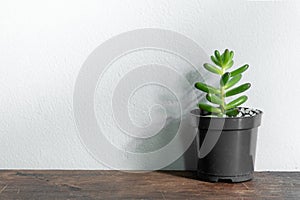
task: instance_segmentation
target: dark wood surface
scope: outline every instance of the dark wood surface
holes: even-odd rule
[[[252,181],[237,184],[227,183],[208,183],[197,180],[196,176],[194,172],[163,171],[143,173],[131,173],[116,171],[43,171],[33,171],[5,170],[0,172],[0,200],[13,199],[39,199],[43,200],[52,199],[146,199],[256,199],[300,199],[300,173],[292,172],[265,172],[255,173],[255,177]]]

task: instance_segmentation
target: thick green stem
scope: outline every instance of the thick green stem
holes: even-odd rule
[[[226,112],[225,107],[226,103],[225,102],[225,91],[224,87],[220,84],[220,97],[222,101],[222,104],[220,106],[221,111],[224,116]],[[225,72],[225,71],[223,68],[222,73],[221,78]]]
[[[220,86],[220,96],[222,101],[222,105],[221,103],[220,108],[222,112],[222,114],[225,114],[225,94],[224,87]]]

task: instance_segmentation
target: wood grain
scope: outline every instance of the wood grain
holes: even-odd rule
[[[255,177],[253,181],[236,184],[226,183],[208,183],[197,180],[195,172],[166,171],[150,172],[146,173],[136,172],[106,171],[71,171],[53,170],[47,171],[7,170],[5,171],[0,171],[0,199],[40,199],[44,200],[51,199],[145,199],[246,199],[300,199],[300,173],[292,172],[267,172],[255,173]]]

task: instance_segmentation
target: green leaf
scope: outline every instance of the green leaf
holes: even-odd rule
[[[232,109],[235,108],[240,105],[247,101],[248,97],[244,95],[245,96],[242,96],[236,99],[229,103],[225,106],[226,110]]]
[[[221,56],[222,65],[224,65],[224,61],[225,59],[224,56],[225,58],[224,52]]]
[[[220,109],[204,103],[199,103],[198,106],[199,108],[208,112],[215,113],[221,113],[221,110]]]
[[[218,60],[221,65],[222,63],[222,59],[220,54],[218,50],[215,50],[214,54],[215,54],[216,59]]]
[[[228,49],[227,48],[224,52],[224,64],[226,65],[230,60],[229,61],[230,57],[230,53]]]
[[[246,71],[248,69],[249,65],[247,64],[246,64],[241,67],[231,72],[231,75],[232,77],[242,73]]]
[[[226,113],[227,116],[234,116],[238,115],[239,112],[237,108],[232,108],[234,109],[227,110]]]
[[[206,97],[206,99],[210,102],[215,104],[222,105],[223,103],[221,99],[217,95],[213,94],[207,94]]]
[[[213,56],[211,56],[211,59],[216,65],[221,67],[221,65],[219,61]]]
[[[230,58],[232,61],[234,54],[234,52],[232,51],[230,51]]]
[[[226,72],[226,73],[222,75],[220,82],[221,87],[222,86],[226,85],[226,84],[228,81],[230,77],[230,73],[228,72]]]
[[[222,71],[216,67],[210,64],[206,63],[203,65],[205,69],[213,73],[221,75],[222,73]]]
[[[224,68],[226,70],[232,67],[234,63],[234,61],[232,60],[228,63],[230,64],[225,65]]]
[[[240,74],[238,75],[237,75],[233,77],[228,81],[224,87],[225,90],[230,88],[240,81],[242,77],[242,75]]]
[[[207,93],[218,94],[220,93],[220,90],[218,89],[203,83],[199,82],[197,82],[196,84],[195,82],[195,87],[200,90]]]
[[[251,87],[251,84],[250,83],[246,83],[244,84],[239,86],[235,88],[230,90],[231,91],[226,92],[225,96],[227,97],[235,95],[243,92],[247,90]]]

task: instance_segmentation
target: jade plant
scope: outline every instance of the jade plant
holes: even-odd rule
[[[245,94],[227,103],[225,98],[237,95],[247,90],[251,87],[251,84],[249,83],[242,84],[237,87],[233,87],[240,81],[242,77],[242,73],[248,69],[249,65],[246,64],[232,71],[228,71],[233,67],[234,62],[233,60],[234,52],[227,49],[221,54],[217,49],[211,57],[213,64],[206,63],[203,65],[205,69],[212,73],[219,75],[220,79],[219,83],[219,87],[214,87],[198,81],[195,85],[196,88],[206,93],[207,93],[206,98],[211,104],[200,102],[198,105],[199,108],[210,113],[215,116],[223,117],[230,116],[234,116],[238,115],[239,111],[238,107],[247,101],[248,98]]]

